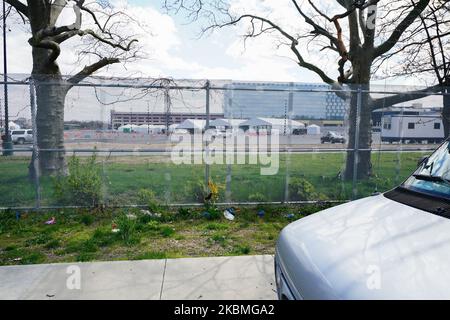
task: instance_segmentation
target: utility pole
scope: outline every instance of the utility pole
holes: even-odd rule
[[[5,132],[3,138],[2,146],[3,150],[3,155],[6,156],[13,154],[12,150],[13,146],[10,133],[9,126],[8,102],[7,74],[7,58],[6,35],[6,7],[5,0],[3,0],[3,49],[4,57],[3,61],[4,67],[4,95],[5,117]]]
[[[287,104],[288,104],[287,100],[285,100],[284,111],[284,126],[283,135],[285,136],[287,132],[286,130],[287,122],[287,106],[288,108]]]
[[[147,101],[147,116],[146,123],[147,121],[148,136],[150,133],[150,126],[149,128],[150,123],[149,125],[150,119],[150,112],[149,101]]]
[[[2,109],[3,110],[2,102],[0,99],[0,128],[4,128],[3,121],[3,113]]]
[[[169,131],[171,123],[170,119],[171,117],[171,100],[168,87],[167,89],[166,87],[164,90],[164,94],[165,114],[165,119],[166,135],[169,136]],[[170,83],[167,83],[167,87],[169,84]]]

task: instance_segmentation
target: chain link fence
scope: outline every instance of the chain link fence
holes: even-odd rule
[[[386,191],[398,185],[415,169],[420,158],[431,153],[444,138],[444,124],[441,118],[444,95],[417,88],[384,88],[356,86],[340,90],[321,84],[153,79],[114,79],[92,78],[71,88],[63,81],[26,80],[8,82],[13,149],[1,151],[12,155],[0,157],[0,209],[38,209],[104,206],[119,207],[147,206],[152,200],[167,205],[202,205],[206,191],[212,186],[218,189],[218,202],[228,204],[343,202]],[[404,101],[390,106],[394,96]]]

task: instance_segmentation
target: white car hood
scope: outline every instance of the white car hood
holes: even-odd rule
[[[450,299],[450,220],[388,199],[382,195],[378,195],[352,202],[322,211],[299,220],[287,226],[281,233],[277,246],[277,257],[280,261],[286,277],[296,293],[307,299]]]

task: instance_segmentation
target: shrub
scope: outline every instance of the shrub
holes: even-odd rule
[[[221,233],[214,233],[209,240],[210,242],[218,244],[222,246],[225,246],[227,239],[225,235]]]
[[[22,260],[19,262],[22,264],[37,264],[42,263],[45,261],[46,257],[43,253],[37,252],[33,252],[23,255]]]
[[[157,221],[151,221],[146,224],[146,225],[149,231],[150,230],[155,231],[159,231],[161,228],[160,223]]]
[[[94,217],[90,214],[85,214],[83,215],[82,215],[81,219],[81,223],[87,226],[91,225],[94,221]]]
[[[55,240],[52,240],[47,243],[46,243],[44,247],[47,249],[53,249],[57,248],[61,245],[61,241],[57,239],[53,239]]]
[[[185,208],[181,207],[178,210],[178,215],[183,218],[187,218],[192,216],[192,213],[190,209],[189,208]]]
[[[74,156],[69,159],[68,166],[68,174],[64,176],[59,176],[53,180],[54,193],[55,197],[59,204],[66,205],[75,205],[98,206],[102,201],[102,179],[101,168],[96,162],[96,156],[94,155],[89,157],[86,162],[82,162],[78,157]]]
[[[26,246],[39,245],[45,244],[55,239],[53,237],[49,232],[42,232],[37,235],[37,236],[32,238],[25,241],[25,244]]]
[[[163,226],[162,228],[161,226],[161,231],[160,231],[162,236],[165,237],[171,237],[175,232],[176,231],[172,228],[168,226]]]
[[[153,212],[156,212],[160,210],[160,206],[155,194],[152,190],[146,189],[140,189],[138,193],[138,196],[140,203],[147,205],[149,210]]]
[[[77,255],[76,260],[78,262],[86,262],[94,260],[96,255],[94,254],[96,253],[88,252],[82,252]]]
[[[310,182],[303,178],[302,178],[295,177],[290,180],[289,186],[289,190],[290,198],[293,200],[314,200],[318,199],[319,196],[316,191],[315,188]]]
[[[250,194],[248,197],[248,200],[251,202],[264,202],[266,201],[266,197],[262,194],[257,192],[257,193]]]
[[[209,215],[205,217],[209,220],[218,220],[221,216],[222,212],[214,205],[205,205],[206,212],[210,213],[209,214]]]
[[[207,230],[226,230],[230,227],[228,225],[223,223],[222,223],[213,222],[206,224],[204,228]]]
[[[118,234],[124,242],[128,245],[133,244],[140,241],[136,233],[136,221],[137,220],[128,218],[125,214],[121,214],[115,221],[119,230]]]
[[[177,197],[181,200],[194,201],[194,202],[203,203],[206,195],[205,192],[205,186],[203,182],[204,181],[199,180],[195,181],[189,181],[185,184],[182,193]]]
[[[105,247],[113,244],[117,239],[117,234],[113,233],[112,233],[110,228],[97,228],[94,232],[91,239],[93,240],[95,244],[101,247]]]
[[[234,248],[234,253],[236,254],[243,255],[247,255],[251,252],[251,248],[247,245],[239,245]]]

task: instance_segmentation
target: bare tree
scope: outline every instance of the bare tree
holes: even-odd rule
[[[394,55],[402,62],[398,64],[398,68],[391,69],[384,73],[386,77],[398,76],[407,77],[416,77],[420,80],[427,79],[427,80],[434,79],[433,82],[441,87],[441,92],[445,94],[443,97],[443,105],[442,116],[444,128],[444,133],[447,138],[450,134],[450,37],[450,2],[443,0],[435,0],[430,2],[427,8],[420,16],[419,22],[403,40],[399,44],[398,48],[382,59],[387,59]]]
[[[35,84],[37,104],[37,135],[38,145],[41,151],[38,157],[42,174],[51,174],[65,171],[63,128],[64,118],[64,106],[66,95],[70,89],[97,71],[110,65],[136,58],[138,47],[134,35],[125,35],[124,31],[133,19],[124,12],[116,11],[107,1],[63,0],[5,0],[29,27],[29,31],[31,36],[28,42],[32,47],[33,68],[31,77]],[[78,52],[81,61],[87,60],[88,64],[72,76],[66,77],[62,75],[57,61],[62,53],[62,44],[76,36],[82,39]],[[74,21],[70,24],[61,25],[59,19],[64,10],[73,10]],[[29,173],[34,174],[32,165]],[[47,150],[58,150],[56,153]]]
[[[248,25],[247,32],[243,35],[245,39],[258,37],[267,34],[277,34],[281,42],[289,47],[295,58],[298,65],[315,73],[326,83],[341,89],[349,87],[355,91],[362,88],[360,120],[358,124],[360,129],[358,139],[354,139],[357,126],[357,94],[350,94],[350,108],[349,149],[354,149],[357,144],[361,150],[357,166],[358,178],[365,178],[371,174],[370,147],[371,149],[371,114],[373,110],[400,102],[419,98],[418,92],[411,92],[375,99],[368,93],[373,72],[374,61],[394,50],[407,29],[414,23],[429,4],[430,0],[333,0],[331,5],[317,0],[307,0],[301,4],[296,0],[290,0],[291,7],[298,15],[299,21],[271,19],[272,13],[260,14],[253,12],[235,12],[226,0],[165,0],[164,5],[172,13],[186,12],[190,21],[201,20],[207,23],[202,32],[242,24]],[[329,52],[335,56],[337,75],[333,76],[326,70],[306,59],[304,54],[305,48],[309,48],[315,46],[314,54],[322,55],[325,60]],[[348,151],[345,174],[346,179],[353,179],[353,170],[356,152]],[[292,31],[294,25],[299,25],[301,30],[305,24],[308,30]],[[423,91],[440,90],[436,86]]]

